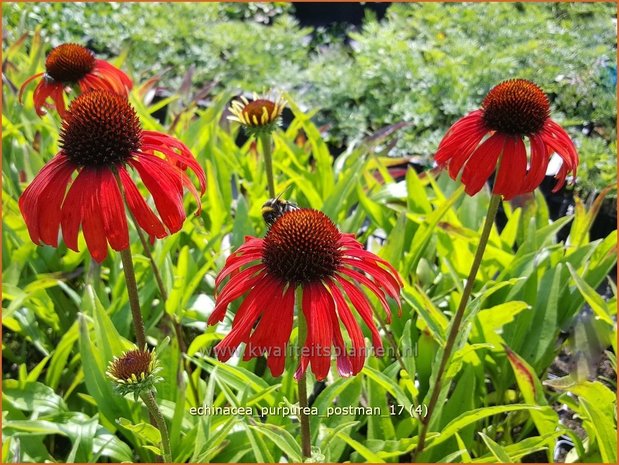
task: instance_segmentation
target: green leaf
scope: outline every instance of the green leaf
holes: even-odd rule
[[[145,441],[148,444],[160,447],[161,443],[161,433],[156,427],[148,423],[142,422],[135,424],[129,420],[121,417],[117,421],[118,424],[125,429],[134,433],[138,437]]]
[[[353,439],[341,430],[334,434],[340,439],[344,441],[370,463],[385,463],[385,461],[378,455],[374,453],[369,449],[359,442]]]
[[[505,405],[486,407],[472,410],[461,415],[447,424],[437,436],[427,442],[426,450],[436,446],[446,441],[463,428],[480,420],[487,417],[515,411],[526,410],[536,411],[541,409],[536,405],[519,404],[514,404],[510,405]]]
[[[289,462],[302,462],[300,445],[288,431],[283,428],[276,425],[264,423],[266,424],[254,425],[249,424],[249,427],[270,439],[283,453],[285,453]]]
[[[606,463],[617,463],[617,426],[609,417],[593,403],[583,397],[579,399],[584,410],[589,417],[591,425],[596,435],[596,440],[602,457],[602,461]]]
[[[572,266],[568,262],[567,267],[579,290],[598,318],[612,326],[614,325],[612,318],[612,313],[610,307],[592,287],[578,275]]]
[[[492,454],[496,457],[497,461],[501,463],[512,463],[512,460],[503,448],[498,444],[482,432],[477,433],[482,437],[483,440],[490,450]]]

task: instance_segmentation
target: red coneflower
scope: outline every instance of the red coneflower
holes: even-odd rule
[[[349,307],[346,295],[372,333],[372,344],[375,349],[382,349],[382,341],[373,319],[372,305],[359,286],[365,286],[378,298],[390,321],[391,313],[385,296],[390,296],[399,303],[399,294],[402,284],[397,272],[390,264],[362,247],[352,234],[342,234],[324,213],[310,209],[299,209],[285,213],[275,221],[263,239],[248,237],[243,245],[227,259],[225,267],[216,279],[217,289],[226,277],[231,277],[217,295],[215,308],[207,323],[214,324],[222,320],[230,302],[246,294],[234,318],[231,331],[216,347],[218,359],[227,361],[242,342],[246,343],[245,360],[264,354],[272,374],[278,377],[284,370],[286,350],[293,325],[295,291],[300,285],[303,294],[301,306],[307,325],[307,336],[301,351],[301,363],[295,375],[298,379],[304,374],[309,364],[317,379],[324,379],[329,372],[331,355],[336,354],[338,371],[344,376],[357,373],[364,367],[365,347],[362,331]],[[340,320],[346,329],[352,346],[347,352],[340,327]]]
[[[47,56],[45,64],[46,71],[32,76],[26,80],[20,88],[19,97],[20,103],[26,86],[35,79],[42,77],[35,89],[33,97],[36,112],[40,116],[45,114],[44,106],[50,108],[55,106],[59,114],[64,118],[66,111],[63,93],[66,87],[77,84],[82,92],[93,90],[104,90],[125,96],[132,87],[132,83],[126,74],[106,61],[95,58],[93,52],[80,45],[72,43],[68,43],[57,46]],[[55,105],[45,103],[50,96]]]
[[[524,79],[510,79],[492,88],[483,101],[481,109],[473,111],[455,123],[440,143],[435,159],[439,166],[448,165],[449,175],[455,180],[462,170],[461,180],[467,194],[472,195],[478,193],[493,172],[497,171],[493,191],[508,200],[515,196],[533,191],[543,181],[552,153],[558,154],[564,162],[556,176],[558,180],[554,192],[562,187],[569,172],[576,176],[578,156],[573,143],[567,133],[551,118],[548,98],[538,86]],[[526,136],[529,140],[529,158],[524,140]]]
[[[205,192],[205,174],[187,147],[176,139],[162,133],[143,130],[135,111],[125,97],[103,91],[92,91],[83,94],[72,101],[64,121],[60,136],[61,151],[47,163],[20,197],[19,205],[33,243],[57,246],[59,227],[65,243],[70,249],[78,251],[78,232],[81,224],[88,249],[95,260],[101,262],[107,257],[107,243],[115,250],[125,250],[129,245],[128,229],[123,198],[138,223],[150,236],[160,238],[180,230],[185,218],[183,203],[183,187],[190,189],[200,207],[200,196],[183,170],[188,166],[199,179],[201,193]],[[152,197],[160,218],[156,216],[143,198],[129,174],[127,167],[135,169]],[[79,174],[72,182],[72,175],[76,170]]]

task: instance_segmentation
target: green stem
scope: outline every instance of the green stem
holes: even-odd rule
[[[388,328],[386,323],[381,316],[377,314],[377,320],[378,318],[380,328],[385,332],[388,341],[392,348],[394,352],[394,356],[398,362],[400,366],[404,372],[409,373],[405,365],[399,350],[398,345],[394,336],[390,329]]]
[[[189,383],[193,395],[196,402],[198,402],[198,391],[193,379],[193,370],[190,361],[185,359],[183,355],[187,353],[187,345],[184,338],[184,334],[181,326],[174,315],[169,317],[176,336],[181,354],[180,361],[181,365],[187,371]],[[168,294],[166,290],[158,267],[151,252],[150,247],[141,229],[132,213],[130,213],[135,225],[136,230],[145,253],[150,262],[152,271],[158,286],[161,297],[164,303],[164,315],[168,315],[165,311],[165,303],[168,298]]]
[[[119,252],[120,253],[127,287],[128,296],[134,324],[137,344],[142,351],[146,346],[145,328],[141,313],[137,286],[130,247]]]
[[[160,294],[164,302],[167,301],[168,297],[167,290],[166,290],[158,267],[150,250],[150,247],[144,235],[133,214],[130,212],[133,221],[139,238],[145,253],[150,262],[152,271],[158,286]]]
[[[273,171],[272,156],[271,136],[270,133],[262,133],[260,137],[265,164],[268,185],[269,195],[271,199],[276,197]]]
[[[490,200],[487,214],[479,242],[466,284],[458,307],[451,324],[449,334],[442,355],[437,374],[436,380],[432,389],[432,394],[427,409],[427,414],[421,421],[421,429],[416,449],[412,458],[413,463],[424,450],[426,436],[431,423],[432,416],[435,410],[441,389],[442,381],[456,341],[465,312],[467,304],[472,292],[476,276],[480,266],[483,256],[501,200],[501,195],[493,194]]]
[[[152,390],[141,395],[142,398],[148,409],[150,414],[154,418],[161,435],[161,440],[163,456],[164,463],[172,463],[172,457],[169,434],[165,420],[157,404],[155,396]]]
[[[301,442],[302,454],[304,458],[311,458],[311,441],[309,419],[305,412],[308,406],[307,386],[306,379],[306,373],[304,373],[298,381],[298,389],[300,412],[299,416],[301,429]],[[297,314],[298,320],[298,344],[299,350],[298,352],[300,360],[303,344],[307,336],[307,325],[300,305],[301,299],[301,293],[299,290],[297,293],[296,299],[299,304],[297,305],[298,310]]]

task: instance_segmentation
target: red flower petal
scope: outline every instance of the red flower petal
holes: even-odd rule
[[[19,207],[28,229],[31,240],[36,244],[45,243],[57,247],[58,233],[60,225],[61,207],[71,175],[76,168],[61,151],[49,162],[43,168],[21,195],[19,199]]]
[[[216,299],[216,304],[214,309],[208,320],[209,325],[215,324],[223,319],[228,305],[234,300],[238,298],[250,290],[260,282],[267,275],[263,272],[264,268],[263,265],[255,265],[240,272],[228,281]]]
[[[37,86],[33,94],[33,102],[38,116],[42,116],[46,113],[44,109],[47,106],[46,101],[51,96],[55,103],[56,108],[61,117],[66,117],[66,110],[63,96],[64,86],[61,82],[52,81],[48,82],[48,78],[44,77]]]
[[[388,272],[378,265],[378,262],[374,262],[367,260],[360,260],[346,257],[342,259],[342,263],[359,268],[374,278],[377,284],[385,289],[386,293],[396,301],[399,307],[401,306],[399,296],[401,285],[396,280],[392,274]]]
[[[567,166],[568,171],[573,171],[575,176],[579,160],[577,151],[571,139],[564,129],[551,119],[548,119],[540,133],[545,143],[548,145],[563,159]]]
[[[226,262],[224,267],[220,273],[217,277],[215,283],[215,288],[218,289],[222,281],[228,276],[236,272],[243,266],[261,259],[261,254],[256,252],[247,254],[246,252],[241,255],[237,254],[229,256]],[[240,247],[240,252],[243,246]]]
[[[342,274],[346,275],[352,278],[359,283],[363,284],[367,287],[377,296],[383,307],[387,315],[387,322],[391,322],[391,311],[384,294],[382,290],[371,280],[361,273],[349,268],[345,267],[341,267],[338,271]]]
[[[28,84],[34,80],[43,76],[46,74],[42,72],[34,75],[30,77],[24,82],[20,88],[18,96],[18,100],[21,105],[22,101],[23,93]]]
[[[515,196],[525,192],[522,187],[525,179],[527,162],[526,149],[520,136],[505,136],[505,143],[500,165],[496,177],[493,192],[504,196],[505,200],[509,200]]]
[[[61,227],[64,241],[67,247],[77,252],[78,251],[78,237],[79,227],[86,210],[85,204],[87,199],[91,195],[96,178],[94,170],[82,169],[72,184],[62,205],[61,220]]]
[[[151,150],[159,151],[175,163],[189,166],[198,178],[202,194],[204,194],[206,186],[206,177],[204,171],[195,158],[187,146],[177,139],[162,133],[154,131],[143,131],[143,150],[147,147]],[[178,153],[173,150],[172,149],[178,150]]]
[[[154,213],[143,198],[138,189],[129,175],[124,166],[118,166],[118,171],[121,182],[127,203],[130,210],[134,216],[138,225],[152,237],[162,238],[168,235],[164,226],[158,217]]]
[[[522,188],[524,192],[531,192],[540,185],[544,178],[546,173],[549,161],[549,156],[542,138],[536,134],[530,136],[531,157],[530,158],[530,166],[526,176]]]
[[[333,329],[333,346],[335,347],[337,359],[337,367],[340,375],[346,377],[351,375],[353,370],[352,369],[351,361],[347,352],[340,328],[339,321],[335,309],[334,301],[329,296],[328,300],[330,304],[328,307],[331,320],[331,325]]]
[[[327,291],[321,283],[311,283],[303,287],[302,309],[307,323],[307,336],[301,357],[302,363],[294,377],[300,377],[307,366],[307,360],[311,364],[312,370],[318,381],[324,379],[329,372],[331,356],[331,345],[333,337],[333,329],[331,325],[331,320],[329,315],[330,307],[334,305],[332,300]]]
[[[285,366],[286,347],[291,335],[293,323],[294,298],[295,290],[293,286],[289,286],[284,293],[278,292],[272,296],[272,301],[265,311],[256,328],[249,340],[245,351],[244,360],[248,360],[261,354],[267,354],[267,363],[273,376],[281,376]]]
[[[107,169],[99,169],[98,199],[100,207],[100,213],[103,223],[106,237],[111,247],[117,251],[123,250],[129,248],[129,236],[124,202],[117,182],[112,172]]]
[[[457,121],[449,129],[439,144],[437,152],[435,156],[435,161],[440,165],[444,164],[452,158],[454,149],[462,144],[462,139],[469,139],[483,125],[483,121],[482,117],[483,113],[481,110],[475,110]]]
[[[116,93],[122,95],[128,95],[128,91],[132,89],[133,84],[130,78],[121,70],[112,65],[108,62],[104,60],[96,59],[95,64],[91,73],[100,76],[112,85]]]
[[[226,361],[232,356],[234,352],[241,342],[247,341],[254,324],[258,318],[260,314],[268,308],[273,295],[281,285],[272,279],[267,275],[261,275],[261,279],[249,293],[246,297],[235,315],[230,333],[215,347],[215,351],[219,360]]]
[[[360,328],[340,290],[334,280],[328,279],[327,284],[335,301],[337,313],[345,327],[351,340],[352,346],[352,352],[350,357],[352,365],[352,374],[355,375],[361,371],[363,367],[365,359],[365,344],[363,334]]]
[[[505,141],[505,135],[499,133],[495,133],[477,148],[465,166],[461,180],[465,187],[465,192],[469,195],[474,195],[481,190],[491,174],[495,170],[498,158],[502,151]]]
[[[350,299],[354,307],[357,311],[372,333],[372,343],[375,348],[382,348],[382,341],[377,328],[373,320],[372,313],[373,315],[372,307],[365,294],[355,286],[357,285],[351,283],[343,277],[338,275],[334,278],[341,286]]]
[[[99,201],[99,193],[101,186],[101,169],[83,168],[82,173],[86,172],[93,179],[86,194],[82,199],[82,228],[88,249],[93,259],[99,263],[103,261],[107,256],[107,241],[105,228],[101,213],[102,206]]]
[[[140,154],[137,158],[130,159],[129,164],[136,168],[144,184],[152,195],[156,206],[161,218],[171,233],[175,233],[181,229],[185,216],[183,205],[183,189],[179,171],[154,155]]]

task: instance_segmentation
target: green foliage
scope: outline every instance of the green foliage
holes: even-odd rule
[[[126,57],[137,83],[130,98],[146,128],[165,131],[183,140],[206,170],[209,184],[199,216],[189,216],[180,233],[155,242],[152,251],[170,298],[162,302],[149,263],[133,231],[131,241],[148,339],[158,350],[163,381],[157,385],[159,404],[169,426],[175,462],[300,462],[299,425],[295,415],[259,415],[262,408],[291,407],[299,400],[292,376],[297,361],[289,360],[283,377],[262,373],[259,360],[220,362],[211,356],[214,345],[229,331],[230,319],[215,328],[204,324],[214,305],[214,280],[229,253],[248,235],[262,236],[266,228],[261,216],[267,185],[263,162],[249,141],[239,148],[235,142],[238,128],[221,125],[231,88],[214,93],[210,104],[202,109],[174,94],[175,112],[162,124],[151,117],[156,108],[140,101],[139,90],[153,64],[168,65],[148,54],[171,45],[188,47],[188,34],[210,43],[233,44],[231,34],[245,34],[245,47],[260,47],[253,63],[242,55],[230,60],[237,84],[260,86],[276,75],[302,70],[298,43],[304,35],[283,15],[276,14],[274,33],[261,42],[262,25],[219,21],[225,15],[245,16],[253,7],[200,5],[205,15],[198,19],[188,3],[174,10],[188,21],[159,22],[159,29],[179,28],[166,44],[149,45],[137,24],[157,30],[157,15],[132,15],[139,6],[128,4],[78,5],[67,10],[55,5],[30,6],[2,5],[16,38],[15,24],[48,17],[41,31],[60,42],[87,28],[100,31],[104,22],[125,24],[132,35],[113,37],[120,48],[126,39],[132,48]],[[431,430],[421,461],[517,461],[534,452],[549,454],[560,435],[569,435],[575,443],[571,460],[616,462],[616,397],[605,383],[571,376],[552,381],[546,373],[562,347],[558,334],[572,325],[586,303],[592,309],[598,330],[616,353],[615,294],[606,300],[595,292],[616,262],[617,232],[591,242],[588,231],[597,210],[577,206],[573,214],[552,223],[543,197],[537,192],[534,200],[520,206],[502,203],[508,221],[501,233],[494,227],[474,288],[474,295],[445,380]],[[333,462],[407,462],[418,441],[419,420],[431,392],[451,315],[456,311],[490,198],[486,189],[471,199],[446,175],[408,170],[405,179],[396,183],[387,171],[393,160],[383,155],[388,135],[356,143],[334,160],[316,122],[321,115],[300,110],[297,99],[312,99],[289,92],[293,120],[288,128],[274,133],[275,189],[301,206],[323,209],[344,232],[355,233],[368,248],[394,264],[404,280],[402,312],[389,326],[401,360],[390,347],[382,357],[370,357],[359,376],[344,379],[332,374],[313,404],[320,414],[310,417],[316,459]],[[111,358],[131,348],[131,316],[118,254],[113,253],[99,266],[90,259],[82,239],[79,252],[32,245],[16,203],[20,193],[57,150],[59,120],[52,114],[39,120],[32,107],[30,88],[21,107],[13,87],[41,68],[45,47],[38,33],[5,48],[5,78],[3,85],[3,461],[155,461],[159,440],[142,403],[116,395],[104,372]],[[603,121],[609,114],[578,113],[558,96],[564,81],[553,81],[558,70],[543,60],[570,60],[574,74],[593,56],[589,49],[577,58],[570,54],[580,30],[563,29],[555,40],[552,18],[598,25],[583,41],[606,32],[606,25],[578,15],[600,16],[601,6],[493,5],[501,15],[479,15],[481,5],[425,5],[393,6],[389,22],[369,24],[358,34],[352,58],[339,48],[314,57],[306,72],[316,75],[319,63],[340,60],[339,67],[325,68],[313,99],[325,101],[329,80],[335,121],[351,122],[351,134],[404,120],[416,122],[406,138],[429,152],[446,125],[476,103],[490,84],[505,77],[506,70],[543,69],[557,95],[554,105],[568,116]],[[565,403],[583,419],[584,439],[560,424],[554,407]],[[544,47],[514,39],[520,28],[535,31],[531,24],[546,24],[544,45],[557,54],[544,55]],[[197,407],[252,407],[254,415],[197,415],[189,409]],[[212,80],[225,65],[206,51],[195,68]],[[262,63],[260,55],[279,40],[290,48]],[[515,18],[523,20],[499,38],[488,34]],[[184,354],[172,329],[178,323],[189,349]],[[572,221],[568,240],[558,243],[555,233]],[[328,408],[362,408],[327,417]],[[143,5],[169,15],[172,5]],[[82,11],[79,27],[63,16]],[[529,58],[523,67],[508,57],[522,57],[521,47]],[[363,407],[379,408],[380,416],[363,413]],[[600,102],[607,98],[603,93],[585,97]],[[109,19],[91,12],[113,11]],[[289,27],[292,37],[277,36]],[[346,92],[356,104],[344,102]],[[170,345],[159,347],[169,334]],[[68,24],[61,31],[52,24]],[[469,77],[457,72],[466,67]]]
[[[271,88],[285,89],[305,107],[320,109],[315,119],[320,126],[328,125],[327,141],[341,149],[389,125],[406,122],[386,148],[391,156],[408,156],[429,167],[434,149],[447,128],[464,114],[478,107],[487,91],[505,78],[518,77],[534,80],[550,95],[554,118],[563,123],[576,140],[583,160],[578,186],[585,192],[598,191],[615,184],[616,146],[616,40],[616,4],[603,2],[554,4],[535,3],[453,4],[429,3],[391,5],[386,20],[379,22],[369,16],[361,30],[348,33],[349,44],[321,32],[299,28],[290,14],[293,7],[289,4],[231,3],[194,4],[138,3],[65,4],[59,3],[3,4],[3,24],[9,44],[36,27],[42,27],[43,37],[52,47],[66,41],[86,42],[104,57],[126,54],[127,67],[143,80],[161,74],[161,83],[174,89],[192,83],[198,91],[215,83],[221,91],[261,91]],[[581,134],[585,126],[592,136]]]

